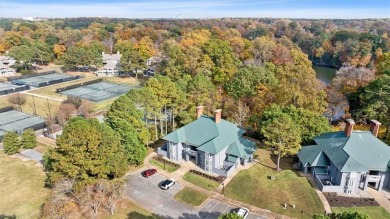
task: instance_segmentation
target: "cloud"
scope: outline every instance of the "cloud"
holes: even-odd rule
[[[200,0],[178,1],[180,0],[157,1],[156,0],[137,2],[123,2],[103,3],[74,3],[50,3],[46,4],[40,3],[17,3],[6,0],[0,0],[0,17],[26,17],[30,16],[41,17],[95,17],[99,16],[110,17],[139,18],[174,18],[178,16],[181,18],[206,18],[210,17],[214,18],[223,17],[274,17],[297,18],[385,18],[389,16],[389,11],[385,8],[373,8],[355,9],[351,8],[347,9],[331,8],[325,9],[313,8],[301,9],[297,7],[286,9],[285,3],[293,3],[298,0],[261,0],[257,1],[241,0],[213,0],[215,1]]]

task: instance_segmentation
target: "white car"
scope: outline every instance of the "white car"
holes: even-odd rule
[[[175,180],[173,179],[168,179],[164,181],[163,181],[161,185],[160,184],[160,188],[163,188],[161,189],[167,190],[175,184]]]
[[[241,207],[242,208],[239,208],[237,212],[236,212],[238,216],[243,217],[241,218],[246,219],[250,213],[249,209]]]

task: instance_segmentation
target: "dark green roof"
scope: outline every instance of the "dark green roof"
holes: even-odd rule
[[[350,137],[345,136],[343,131],[336,132],[326,133],[314,139],[317,144],[318,145],[302,147],[301,151],[297,154],[300,160],[304,165],[315,166],[323,166],[327,161],[331,161],[341,172],[365,172],[370,170],[387,171],[390,163],[390,147],[373,135],[368,131],[353,131]]]
[[[190,144],[197,147],[198,150],[214,154],[216,154],[223,150],[224,148],[229,147],[226,153],[234,155],[242,158],[246,158],[254,152],[254,147],[255,143],[241,137],[245,131],[232,123],[222,119],[220,123],[215,123],[214,118],[206,116],[201,116],[201,117],[189,124],[169,134],[162,139],[176,143],[182,142]]]

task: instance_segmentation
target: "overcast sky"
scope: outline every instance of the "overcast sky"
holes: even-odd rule
[[[98,17],[145,18],[208,18],[231,17],[262,17],[285,18],[390,18],[390,0],[207,0],[167,0],[163,1],[157,0],[72,0],[65,1],[47,0],[0,0],[0,17],[57,17],[61,18],[66,17]]]

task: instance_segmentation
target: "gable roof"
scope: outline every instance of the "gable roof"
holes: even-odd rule
[[[298,154],[299,158],[304,165],[308,164],[311,166],[322,166],[327,159],[333,163],[341,172],[365,172],[370,170],[385,171],[390,167],[390,147],[373,135],[368,131],[353,131],[350,137],[345,136],[344,131],[334,132],[326,133],[314,139],[317,145],[311,146],[304,146]]]
[[[242,138],[241,136],[245,131],[232,123],[222,119],[220,123],[215,123],[214,118],[206,116],[201,116],[201,117],[189,124],[169,134],[162,139],[175,143],[184,142],[196,146],[198,150],[213,154],[221,152],[224,148],[229,147],[226,153],[234,155],[242,158],[246,158],[253,153],[255,143],[249,140]]]

